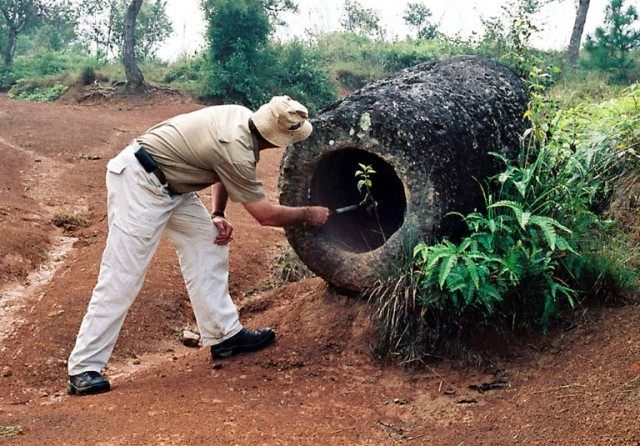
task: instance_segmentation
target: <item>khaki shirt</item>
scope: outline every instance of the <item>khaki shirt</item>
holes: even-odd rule
[[[258,141],[250,132],[248,124],[252,111],[242,106],[232,105],[209,107],[174,117],[153,127],[137,139],[138,144],[146,148],[159,165],[173,189],[180,193],[196,191],[221,181],[225,187],[231,200],[242,203],[259,201],[265,197],[263,187],[256,175],[256,164],[259,159]]]

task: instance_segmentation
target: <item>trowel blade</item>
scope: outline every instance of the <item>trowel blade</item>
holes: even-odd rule
[[[334,213],[339,214],[341,214],[349,212],[354,211],[360,208],[360,204],[355,204],[357,205],[353,205],[340,208],[334,210]]]

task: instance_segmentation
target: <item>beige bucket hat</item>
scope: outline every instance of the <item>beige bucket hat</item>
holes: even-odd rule
[[[285,147],[289,145],[305,139],[311,134],[313,128],[311,124],[308,120],[308,110],[303,105],[287,96],[276,96],[271,99],[269,103],[263,105],[258,110],[254,112],[251,118],[253,122],[260,134],[264,139],[278,147]]]

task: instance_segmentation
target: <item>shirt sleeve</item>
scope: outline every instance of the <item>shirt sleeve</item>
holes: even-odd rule
[[[230,200],[235,202],[244,203],[250,203],[262,200],[265,196],[263,185],[257,178],[255,166],[238,163],[233,163],[225,162],[216,166],[215,170],[226,189]]]

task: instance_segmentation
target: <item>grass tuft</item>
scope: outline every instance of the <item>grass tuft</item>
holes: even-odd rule
[[[0,438],[9,438],[17,435],[22,433],[24,431],[23,430],[22,426],[18,425],[10,425],[0,424]]]
[[[83,215],[77,214],[71,214],[63,212],[57,212],[52,219],[52,222],[54,226],[62,228],[67,231],[74,231],[79,229],[88,227],[89,225],[88,220]]]
[[[283,247],[279,255],[276,260],[275,267],[275,273],[278,280],[286,283],[297,282],[306,278],[315,276],[314,275],[299,258],[293,249],[289,245]]]

